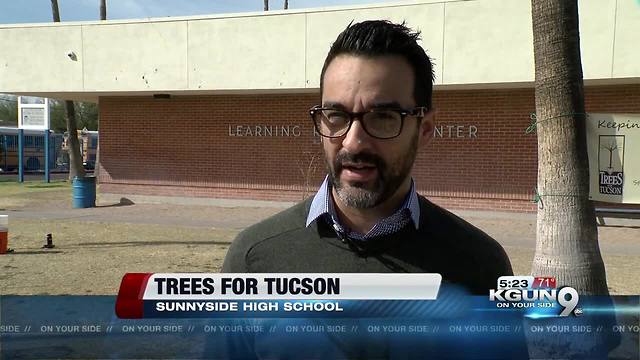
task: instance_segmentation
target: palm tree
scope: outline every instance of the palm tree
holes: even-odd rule
[[[538,123],[538,190],[540,197],[537,220],[537,241],[532,270],[532,276],[555,276],[559,284],[573,287],[581,294],[608,294],[605,267],[600,253],[594,208],[589,198],[589,180],[582,68],[581,64],[577,0],[532,0],[532,14],[535,68],[535,100]]]
[[[100,20],[106,20],[106,0],[100,0]]]
[[[77,129],[74,104],[73,101],[65,100],[64,104],[66,125],[67,127],[68,138],[67,142],[69,158],[69,179],[72,180],[75,176],[84,177],[85,175],[79,143],[77,136]],[[52,13],[54,22],[60,22],[59,9],[57,0],[51,0]]]

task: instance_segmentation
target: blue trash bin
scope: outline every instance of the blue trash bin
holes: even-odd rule
[[[95,207],[96,193],[96,180],[95,176],[79,177],[73,177],[72,185],[73,191],[72,190],[73,198],[73,208],[84,208]]]

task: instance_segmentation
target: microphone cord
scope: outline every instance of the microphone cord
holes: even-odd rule
[[[365,249],[359,246],[354,242],[358,240],[351,239],[338,225],[334,223],[333,228],[337,235],[339,240],[343,243],[347,245],[351,251],[355,252],[358,256],[363,257],[367,257],[368,253]]]
[[[377,254],[368,251],[365,247],[358,244],[358,240],[351,239],[338,225],[334,223],[333,228],[341,242],[348,245],[349,249],[358,255],[359,257],[366,258],[372,255],[388,268],[394,272],[408,272],[408,270],[391,260],[386,258],[379,253]],[[360,241],[360,242],[363,246],[365,244]]]

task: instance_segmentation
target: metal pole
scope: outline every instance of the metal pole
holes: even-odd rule
[[[20,183],[24,182],[24,171],[23,167],[24,149],[24,130],[19,128],[18,133],[18,180]]]
[[[52,139],[53,143],[53,154],[54,170],[56,170],[58,169],[58,165],[57,161],[58,159],[57,146],[58,146],[57,142],[57,138],[55,135],[55,133],[52,134],[54,135]]]
[[[3,168],[6,170],[7,166],[7,156],[8,146],[7,139],[7,135],[3,135],[3,150],[4,160],[4,164]]]
[[[44,144],[45,150],[44,148],[45,158],[45,182],[48,183],[50,182],[50,163],[49,165],[50,158],[50,154],[49,143],[50,137],[49,130],[45,128],[44,140]]]

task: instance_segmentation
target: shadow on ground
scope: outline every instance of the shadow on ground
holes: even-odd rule
[[[88,242],[75,244],[81,246],[102,246],[106,247],[117,246],[142,246],[165,245],[227,245],[231,244],[231,241],[190,241],[192,242],[184,241],[128,241],[124,242],[110,242],[106,243],[100,242]]]
[[[48,254],[52,254],[63,253],[63,251],[59,250],[53,250],[55,251],[48,250],[45,250],[41,251],[14,251],[6,255],[31,255]]]
[[[135,205],[135,203],[129,199],[124,197],[122,198],[121,198],[119,202],[114,204],[106,205],[97,205],[94,207],[99,208],[117,207],[126,206]]]
[[[640,226],[622,225],[598,225],[599,228],[618,228],[635,229],[640,229]]]
[[[60,183],[53,183],[33,184],[29,184],[25,185],[26,188],[39,189],[58,188],[64,188],[68,186],[66,185],[68,184],[59,182]]]

